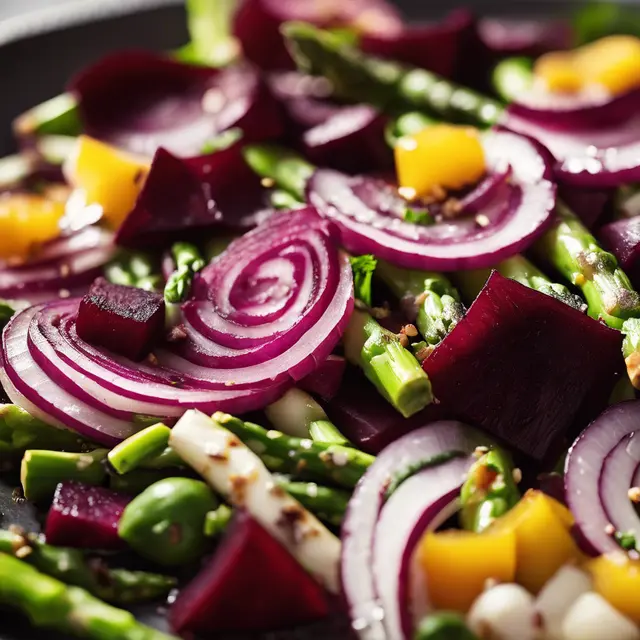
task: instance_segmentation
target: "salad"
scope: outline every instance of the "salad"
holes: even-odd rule
[[[21,115],[13,122],[19,153],[0,160],[0,387],[0,467],[17,503],[34,505],[43,519],[42,533],[4,521],[0,530],[0,606],[27,615],[33,625],[97,640],[163,640],[170,638],[280,637],[280,631],[367,640],[640,640],[640,618],[640,345],[640,16],[612,6],[589,6],[575,22],[504,23],[457,10],[437,24],[409,25],[386,0],[187,0],[190,42],[175,52],[117,52],[82,69],[61,94]],[[144,625],[128,609],[146,601],[166,611],[164,631]]]

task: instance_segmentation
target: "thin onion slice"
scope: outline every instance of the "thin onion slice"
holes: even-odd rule
[[[440,518],[456,500],[465,472],[473,462],[473,452],[479,444],[487,444],[487,437],[459,422],[443,421],[430,424],[397,440],[380,453],[357,487],[349,504],[342,531],[343,547],[341,565],[342,586],[349,608],[353,627],[361,640],[401,640],[410,636],[410,608],[407,601],[410,558],[423,532],[441,522]],[[385,503],[385,492],[395,476],[424,463],[425,468],[401,484]],[[447,452],[453,455],[437,464],[434,458]],[[425,465],[430,460],[435,463],[431,466]]]
[[[506,166],[511,168],[510,180],[498,180],[490,202],[483,203],[482,216],[466,216],[426,226],[406,222],[402,216],[409,203],[401,199],[394,189],[379,180],[363,177],[349,177],[334,171],[322,169],[316,171],[309,182],[308,199],[325,216],[335,221],[340,228],[344,245],[354,253],[371,253],[398,266],[421,269],[454,270],[488,267],[526,248],[547,228],[555,205],[555,186],[551,181],[547,156],[533,140],[505,131],[492,131],[482,136],[489,174],[504,174]]]
[[[585,549],[594,555],[622,550],[612,534],[610,525],[616,530],[640,534],[640,521],[628,496],[628,491],[634,484],[640,464],[640,434],[637,430],[640,423],[640,401],[627,401],[611,407],[604,412],[583,432],[570,449],[565,468],[565,486],[567,503],[572,512]]]

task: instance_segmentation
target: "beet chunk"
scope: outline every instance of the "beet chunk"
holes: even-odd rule
[[[327,616],[329,612],[329,602],[326,593],[306,572],[281,544],[273,538],[248,513],[241,511],[236,514],[214,555],[192,582],[183,590],[171,608],[169,615],[171,627],[181,635],[187,632],[213,633],[263,631],[294,627]]]
[[[630,278],[636,287],[640,285],[640,218],[634,217],[616,221],[606,225],[601,228],[598,235],[604,246],[616,256],[622,268]]]
[[[78,335],[88,343],[104,347],[115,353],[123,355],[133,360],[141,360],[149,353],[162,336],[164,327],[165,305],[163,297],[159,294],[132,287],[111,284],[105,278],[97,278],[80,303],[76,325]]]
[[[58,485],[46,522],[45,533],[48,544],[80,548],[115,550],[126,548],[126,544],[118,535],[118,523],[124,510],[131,498],[102,487],[96,487],[74,482],[63,482]]]
[[[304,390],[328,401],[337,394],[342,384],[346,366],[346,361],[343,356],[331,355],[323,362],[310,374],[298,382],[298,386]]]
[[[465,317],[425,361],[423,365],[432,382],[434,394],[446,410],[463,420],[479,426],[508,445],[537,461],[542,461],[557,453],[563,439],[578,414],[583,419],[591,419],[603,407],[616,381],[623,370],[623,361],[620,354],[622,335],[555,299],[523,286],[494,272]]]

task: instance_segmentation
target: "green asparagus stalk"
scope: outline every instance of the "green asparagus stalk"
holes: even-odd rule
[[[395,147],[400,138],[407,136],[412,136],[427,127],[437,123],[436,120],[420,112],[403,113],[390,121],[385,130],[385,138],[387,143],[391,148]]]
[[[214,510],[207,513],[204,526],[204,532],[207,537],[217,537],[225,531],[233,515],[233,509],[225,504],[222,504]]]
[[[365,55],[333,34],[304,23],[290,23],[283,26],[283,32],[288,41],[292,55],[300,68],[311,75],[321,75],[329,79],[337,97],[355,102],[369,102],[386,111],[396,112],[419,111],[447,120],[475,124],[481,126],[490,126],[496,123],[504,108],[500,103],[451,82],[429,71]]]
[[[368,307],[372,307],[372,289],[373,275],[377,267],[377,259],[372,255],[364,255],[350,258],[354,282],[354,290],[357,298]]]
[[[335,526],[340,526],[344,517],[350,497],[349,493],[341,490],[322,486],[312,482],[293,482],[283,479],[278,479],[279,485],[295,498],[308,510],[313,513],[322,521]]]
[[[434,346],[440,343],[464,316],[465,310],[458,292],[451,282],[443,275],[438,273],[398,268],[384,261],[378,261],[376,273],[399,300],[408,322],[414,322],[427,344]]]
[[[21,481],[24,494],[27,499],[35,502],[49,498],[54,494],[57,485],[62,481],[73,480],[92,485],[100,485],[105,482],[107,473],[104,463],[106,459],[108,451],[104,449],[98,449],[92,452],[82,453],[74,453],[44,450],[27,450],[23,457],[21,467]]]
[[[575,286],[580,288],[588,304],[588,312],[591,317],[604,321],[611,328],[622,329],[626,319],[640,317],[640,296],[633,288],[626,274],[620,269],[614,256],[602,249],[595,238],[582,223],[561,201],[556,208],[556,223],[534,246],[534,252],[541,262],[546,261]]]
[[[76,136],[83,132],[76,99],[71,93],[64,93],[42,103],[19,116],[14,122],[14,130],[17,136],[21,138],[45,135],[53,135]]]
[[[503,276],[514,280],[525,286],[555,298],[582,312],[586,311],[586,305],[583,299],[564,285],[552,281],[532,263],[522,255],[516,255],[496,265],[495,269]],[[466,299],[473,300],[481,290],[491,273],[491,269],[479,269],[455,274],[455,280]]]
[[[246,422],[228,414],[217,412],[212,419],[233,433],[247,446],[258,455],[270,470],[282,473],[301,474],[310,474],[319,480],[323,479],[346,488],[353,488],[376,458],[353,448],[334,444],[314,442],[308,439],[288,436],[278,431],[265,429],[257,424]]]
[[[182,460],[178,455],[171,447],[167,446],[161,453],[154,457],[146,459],[142,462],[141,466],[147,469],[158,469],[160,470],[186,466]]]
[[[11,404],[0,405],[0,460],[20,456],[29,448],[60,450],[79,452],[91,448],[90,444],[72,431],[51,426],[32,416],[18,406]]]
[[[114,284],[137,287],[152,291],[161,288],[162,284],[162,276],[158,273],[153,259],[147,253],[121,250],[114,260],[105,268],[105,275],[108,280]]]
[[[141,465],[146,461],[155,458],[164,452],[168,445],[170,429],[162,423],[158,423],[135,434],[114,447],[108,454],[109,463],[118,474],[124,474],[129,472]]]
[[[131,613],[106,604],[92,595],[84,589],[77,587],[69,587],[62,582],[40,572],[26,563],[10,555],[0,553],[0,604],[15,608],[26,614],[35,626],[53,629],[91,639],[100,640],[168,640],[173,637],[139,623]]]
[[[26,533],[18,528],[11,528],[7,530],[0,530],[0,553],[12,555],[24,561],[39,571],[65,583],[83,588],[97,597],[115,604],[125,605],[152,600],[166,595],[176,584],[176,579],[168,576],[140,571],[131,571],[123,569],[111,569],[102,561],[96,558],[89,559],[78,549],[64,548],[47,545],[35,535]]]
[[[184,242],[178,242],[173,245],[172,250],[172,254],[176,265],[176,269],[171,275],[167,281],[164,291],[165,300],[169,303],[178,303],[183,301],[188,294],[195,274],[205,266],[205,262],[198,249],[194,245]]]
[[[533,62],[531,58],[523,57],[512,57],[503,60],[497,64],[492,73],[492,81],[494,88],[499,96],[506,102],[512,102],[518,99],[527,91],[531,88],[534,79],[533,72]]]
[[[340,433],[338,429],[329,419],[324,410],[308,393],[296,388],[291,388],[280,399],[265,408],[265,413],[271,424],[280,431],[286,434],[302,438],[311,437],[312,440],[325,443],[340,444],[348,444],[347,439]]]
[[[460,520],[462,528],[480,533],[484,530],[497,518],[503,515],[513,507],[520,499],[520,493],[518,489],[515,476],[518,472],[515,468],[509,454],[501,448],[495,447],[480,457],[471,468],[461,490],[460,501],[461,499]]]

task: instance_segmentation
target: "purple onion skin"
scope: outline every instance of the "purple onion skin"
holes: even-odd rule
[[[636,287],[640,286],[640,217],[633,217],[612,222],[602,227],[598,233],[599,238],[604,246],[616,256],[622,268]]]
[[[577,417],[584,421],[593,418],[606,404],[606,400],[622,372],[620,353],[622,335],[556,300],[505,278],[494,272],[464,318],[423,364],[443,409],[472,424],[477,425],[512,448],[537,462],[548,461],[558,454],[564,439]]]
[[[371,384],[358,369],[347,366],[343,383],[335,396],[323,405],[330,419],[338,425],[345,437],[357,447],[371,454],[377,454],[392,442],[409,432],[433,421],[444,419],[451,416],[451,412],[447,413],[440,404],[432,404],[417,414],[408,419],[404,418],[388,404],[386,400],[372,389]]]
[[[393,166],[393,155],[384,138],[384,130],[388,119],[371,107],[362,105],[351,107],[345,107],[321,124],[306,131],[302,136],[302,144],[305,155],[316,165],[330,167],[348,173],[358,173],[388,169]]]
[[[172,629],[181,635],[188,633],[218,634],[228,632],[255,632],[289,628],[324,618],[330,614],[330,604],[326,593],[305,571],[280,543],[273,538],[247,512],[240,510],[235,515],[214,555],[181,593],[170,609],[169,618]]]
[[[298,384],[300,388],[325,400],[330,400],[335,397],[342,385],[345,373],[346,366],[346,361],[344,357],[335,355],[330,355],[315,371],[301,380]]]
[[[181,160],[162,148],[156,152],[149,175],[132,211],[118,230],[116,244],[129,248],[153,248],[162,247],[179,239],[196,239],[201,236],[203,230],[210,230],[217,227],[244,230],[252,227],[268,215],[263,200],[264,196],[259,180],[242,160],[239,144],[208,156]]]
[[[45,532],[47,543],[62,546],[106,550],[120,550],[127,547],[118,534],[118,523],[124,510],[131,498],[100,487],[95,487],[73,482],[63,482],[57,487],[52,506],[47,517]]]
[[[160,294],[133,287],[112,284],[103,278],[98,277],[80,303],[76,324],[76,328],[80,338],[92,345],[101,346],[135,361],[143,359],[162,338],[165,319],[165,302]]]
[[[402,29],[402,19],[392,3],[381,0],[351,0],[340,2],[333,0],[245,0],[236,14],[234,25],[234,32],[242,44],[244,55],[255,64],[263,69],[269,70],[294,68],[294,64],[286,48],[279,28],[283,22],[295,20],[309,22],[323,28],[342,27],[351,27],[360,31],[366,30],[369,25],[357,23],[360,16],[375,13],[375,23],[370,26],[368,30],[385,34],[399,33]]]

